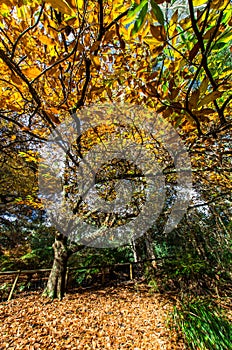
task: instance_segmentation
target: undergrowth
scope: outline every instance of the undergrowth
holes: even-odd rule
[[[223,313],[223,310],[211,302],[207,300],[196,299],[192,301],[185,301],[174,308],[171,320],[171,328],[181,332],[184,337],[186,344],[190,349],[197,350],[232,350],[232,326]]]

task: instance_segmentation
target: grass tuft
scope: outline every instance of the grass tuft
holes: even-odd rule
[[[196,350],[232,350],[232,326],[227,318],[222,314],[222,310],[208,301],[200,300],[193,300],[195,301],[181,303],[180,306],[174,308],[172,316],[172,327],[173,327],[182,333],[189,348]]]

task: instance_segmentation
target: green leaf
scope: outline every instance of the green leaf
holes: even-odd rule
[[[146,3],[140,12],[139,15],[134,24],[134,26],[132,30],[132,35],[136,34],[141,28],[144,22],[144,20],[146,16],[148,9],[148,4]]]
[[[164,25],[164,16],[162,11],[155,1],[153,0],[151,0],[150,3],[154,14],[158,21],[161,25]]]
[[[132,17],[136,14],[139,13],[148,2],[148,0],[143,0],[139,5],[135,3],[133,3],[129,11],[127,16],[128,18]]]

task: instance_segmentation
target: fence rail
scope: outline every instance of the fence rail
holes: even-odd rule
[[[124,279],[126,275],[127,280],[131,280],[134,278],[134,274],[135,266],[142,265],[148,262],[155,262],[157,266],[162,265],[164,260],[174,258],[172,257],[165,258],[149,259],[141,260],[134,262],[121,263],[113,264],[97,265],[93,265],[82,267],[68,267],[66,274],[66,285],[68,285],[68,281],[70,274],[74,271],[78,272],[79,271],[86,271],[93,269],[97,269],[102,272],[100,272],[101,278],[101,282],[104,284],[106,280],[106,276],[110,269],[112,271],[117,270],[117,268],[127,268],[126,274],[124,272]],[[34,274],[45,274],[51,271],[51,268],[48,269],[40,269],[26,270],[4,271],[0,271],[0,282],[6,276],[10,276],[15,275],[13,282],[7,284],[7,288],[11,284],[12,284],[7,300],[11,300],[13,296],[15,289],[20,277],[27,276],[27,280],[31,281]],[[0,291],[3,291],[2,285],[0,287]],[[48,275],[43,278],[48,280]]]

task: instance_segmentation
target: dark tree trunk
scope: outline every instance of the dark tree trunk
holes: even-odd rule
[[[53,245],[54,253],[54,259],[53,264],[46,287],[43,293],[44,296],[47,296],[53,299],[56,298],[62,299],[64,295],[65,291],[65,281],[67,266],[68,257],[69,257],[67,245],[67,238],[61,234],[56,234],[55,241]]]

